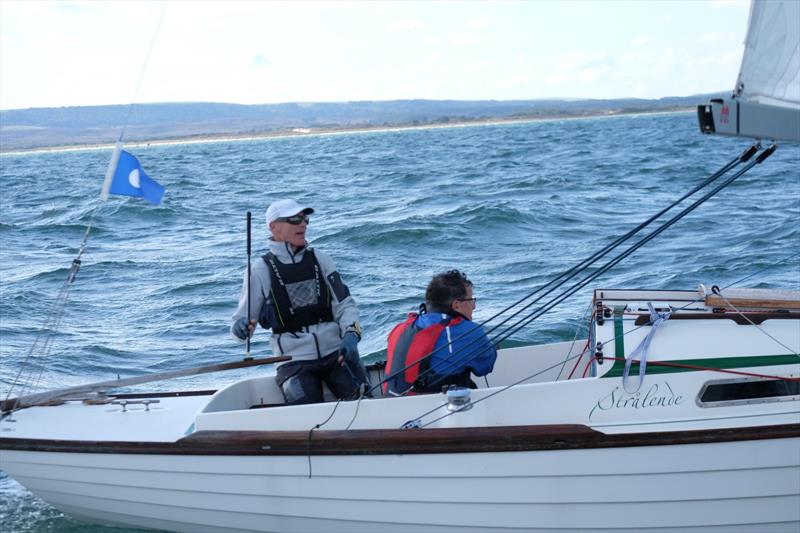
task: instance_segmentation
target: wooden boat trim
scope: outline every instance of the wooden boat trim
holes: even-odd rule
[[[721,295],[713,294],[705,294],[705,305],[712,307],[727,307],[729,303],[738,307],[791,309],[800,310],[800,291],[784,289],[729,288],[721,290]]]
[[[0,450],[70,453],[233,456],[299,456],[485,453],[529,451],[592,449],[626,447],[675,445],[790,438],[800,438],[800,424],[683,431],[606,434],[584,425],[551,425],[421,429],[395,429],[332,431],[200,431],[174,442],[139,442],[83,441],[0,438]]]

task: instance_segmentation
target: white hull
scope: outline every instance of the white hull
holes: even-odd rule
[[[582,450],[487,453],[311,457],[311,479],[308,457],[234,457],[126,455],[3,451],[3,467],[13,477],[62,511],[88,520],[179,531],[271,531],[294,532],[321,531],[508,531],[683,530],[797,531],[800,520],[800,438],[736,442]]]
[[[60,405],[25,407],[0,420],[0,468],[44,500],[66,513],[88,521],[189,532],[254,531],[298,532],[569,531],[800,531],[800,323],[797,313],[769,312],[757,316],[759,327],[693,303],[693,308],[661,325],[652,340],[646,375],[639,386],[637,368],[624,390],[621,359],[632,353],[648,333],[639,304],[630,304],[623,313],[615,298],[632,298],[626,293],[606,290],[602,297],[616,311],[590,333],[605,345],[603,358],[576,354],[585,341],[502,350],[494,372],[471,393],[472,408],[450,412],[444,395],[438,394],[285,407],[272,375],[244,379],[213,393],[164,395],[148,407],[70,400]],[[647,301],[666,297],[674,308],[691,292],[646,293]],[[410,420],[418,420],[424,428],[400,429]]]

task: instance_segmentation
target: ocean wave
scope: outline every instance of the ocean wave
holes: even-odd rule
[[[71,335],[58,338],[63,373],[80,375],[87,360],[97,373],[108,373],[123,360],[130,357],[145,367],[162,369],[240,355],[240,347],[229,338],[230,317],[237,304],[245,261],[244,212],[253,211],[253,261],[267,248],[263,212],[274,198],[293,196],[316,207],[308,232],[312,244],[331,254],[359,303],[365,330],[364,353],[381,353],[388,331],[420,302],[432,273],[460,267],[473,279],[482,300],[477,312],[483,319],[575,264],[664,207],[741,151],[741,143],[698,135],[691,113],[638,118],[630,117],[335,136],[151,147],[142,161],[151,176],[168,188],[161,207],[134,198],[114,197],[102,205],[97,198],[108,154],[101,152],[50,153],[3,159],[0,235],[4,325],[16,351],[24,347],[25,318],[54,300],[91,217],[95,217],[80,273],[67,304],[64,327]],[[800,148],[786,145],[760,166],[595,282],[658,288],[692,288],[701,280],[732,280],[775,263],[756,281],[761,284],[798,283],[779,261],[800,249],[800,231],[794,222],[800,212],[800,187],[796,171]],[[591,296],[589,286],[580,295],[513,336],[514,341],[568,340],[568,317],[582,314]],[[266,334],[257,344],[262,353],[269,351]],[[56,174],[61,187],[47,187]],[[92,187],[86,175],[98,176]]]

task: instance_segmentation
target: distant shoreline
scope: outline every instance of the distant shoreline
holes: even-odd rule
[[[694,111],[693,107],[675,109],[631,111],[623,111],[587,113],[576,116],[527,117],[521,118],[491,118],[471,120],[461,120],[444,123],[430,123],[369,126],[340,126],[313,128],[296,128],[267,131],[259,133],[243,133],[239,134],[213,133],[145,141],[140,140],[124,142],[125,146],[136,147],[162,146],[230,142],[245,142],[269,139],[314,136],[320,136],[435,129],[474,127],[517,124],[548,121],[579,120],[625,116],[676,114]],[[0,151],[0,156],[4,156],[62,152],[106,150],[113,149],[114,143],[89,143],[84,144],[48,146]]]

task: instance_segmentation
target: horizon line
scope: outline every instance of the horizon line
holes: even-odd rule
[[[233,102],[211,101],[175,101],[153,102],[138,102],[123,104],[100,104],[78,105],[48,106],[4,109],[0,107],[0,112],[58,109],[71,109],[105,107],[122,107],[156,105],[226,105],[247,107],[287,105],[349,104],[366,102],[377,103],[406,102],[496,102],[500,103],[517,102],[555,101],[566,102],[631,100],[648,101],[656,101],[671,98],[689,98],[720,94],[724,94],[731,91],[716,91],[686,95],[673,95],[654,98],[630,97],[599,98],[577,97],[542,97],[523,99],[443,99],[421,98],[401,98],[381,100],[362,99],[358,100],[295,101],[249,104],[242,104]]]

